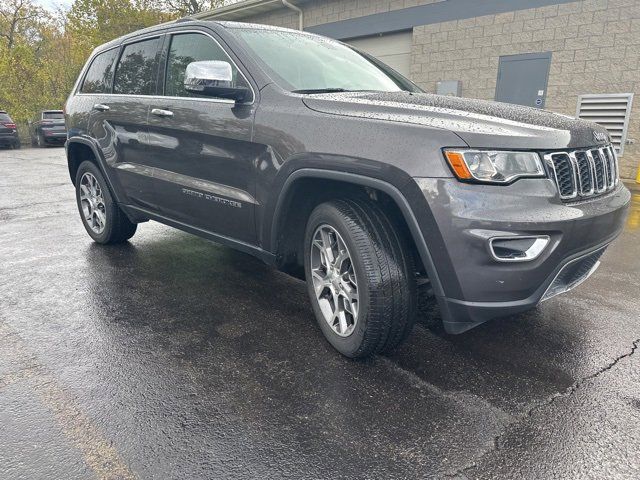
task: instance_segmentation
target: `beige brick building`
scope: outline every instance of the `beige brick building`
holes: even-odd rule
[[[594,119],[609,128],[613,140],[621,143],[621,176],[635,179],[640,161],[640,98],[606,96],[612,94],[632,94],[640,92],[640,0],[340,0],[289,0],[286,7],[281,0],[247,0],[207,13],[205,17],[260,23],[307,30],[343,40],[371,53],[406,75],[426,91],[436,92],[440,81],[459,81],[461,96],[528,104],[573,116],[577,114],[581,95],[594,95],[582,103],[581,116]],[[519,92],[520,83],[529,90]]]

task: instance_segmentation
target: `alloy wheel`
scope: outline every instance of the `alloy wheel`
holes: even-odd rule
[[[318,227],[313,234],[310,256],[313,287],[321,311],[325,320],[333,331],[339,336],[346,337],[352,334],[358,321],[359,301],[358,289],[356,276],[350,253],[344,241],[336,229],[326,224]]]
[[[94,175],[89,172],[87,172],[82,175],[80,182],[80,201],[84,219],[91,230],[98,235],[102,233],[106,226],[106,209],[101,187]]]

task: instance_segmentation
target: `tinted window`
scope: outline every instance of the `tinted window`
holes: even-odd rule
[[[61,112],[43,112],[42,117],[42,119],[64,119],[64,114]]]
[[[117,67],[114,82],[114,93],[140,95],[151,95],[156,93],[156,78],[157,62],[159,51],[159,38],[155,38],[128,45],[124,48]]]
[[[111,83],[114,65],[118,54],[118,49],[116,48],[100,54],[95,57],[87,72],[80,91],[83,93],[109,93],[111,89]]]
[[[170,49],[167,61],[167,70],[165,88],[165,95],[170,96],[198,96],[200,95],[185,91],[183,84],[186,68],[189,63],[197,61],[217,60],[231,63],[234,82],[235,86],[241,86],[248,87],[245,80],[239,73],[232,61],[217,43],[209,37],[201,34],[180,34],[172,36]]]

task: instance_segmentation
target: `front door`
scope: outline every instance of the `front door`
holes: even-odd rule
[[[514,55],[500,57],[496,93],[496,101],[540,108],[544,108],[545,104],[551,56],[551,52]]]
[[[235,81],[249,87],[249,83],[217,41],[207,34],[190,31],[186,33],[176,32],[168,38],[167,58],[164,76],[164,96],[156,98],[149,114],[149,144],[150,158],[153,163],[157,200],[161,213],[169,218],[203,230],[250,243],[256,243],[254,218],[255,202],[254,193],[254,166],[260,150],[252,141],[252,126],[255,103],[239,105],[232,101],[194,95],[184,89],[183,83],[186,66],[193,61],[214,60],[228,61],[232,66]]]

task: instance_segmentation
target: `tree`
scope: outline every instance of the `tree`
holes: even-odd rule
[[[86,60],[95,47],[131,32],[226,4],[238,0],[74,0],[69,10],[48,11],[34,4],[34,0],[0,0],[0,108],[8,110],[20,125],[19,129],[25,134],[24,123],[40,110],[62,108]]]
[[[159,2],[151,2],[147,0],[76,0],[68,13],[66,27],[69,32],[80,45],[92,49],[99,45],[131,32],[174,19],[177,15],[160,8]]]
[[[17,40],[23,38],[28,41],[33,41],[37,39],[39,27],[47,17],[45,10],[33,4],[31,0],[0,0],[0,36],[4,39],[7,50],[11,50],[14,47]]]
[[[166,8],[169,11],[174,12],[180,16],[187,16],[220,7],[227,4],[235,2],[228,0],[165,0]]]

